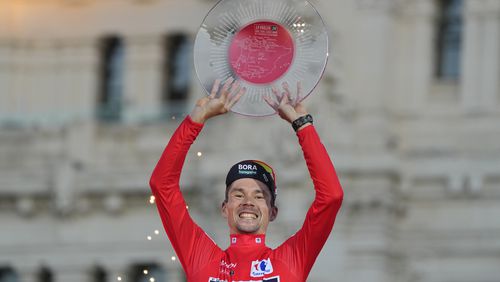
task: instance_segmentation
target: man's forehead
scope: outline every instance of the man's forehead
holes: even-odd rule
[[[229,190],[229,192],[259,192],[263,193],[266,189],[261,187],[255,186],[257,187],[241,186],[232,186]]]
[[[251,179],[239,179],[231,184],[229,188],[230,192],[234,191],[249,192],[260,192],[265,193],[263,192],[268,192],[267,187],[266,185],[257,180]]]

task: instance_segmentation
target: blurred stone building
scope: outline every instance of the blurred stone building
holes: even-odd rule
[[[148,187],[149,176],[172,132],[202,93],[192,67],[192,45],[199,25],[215,0],[0,0],[0,282],[92,282],[115,281],[184,281],[183,273],[162,227]],[[332,234],[312,271],[308,281],[377,282],[499,282],[500,274],[500,0],[312,0],[330,29],[331,57],[321,84],[306,101],[320,134],[333,159],[345,191],[345,200]],[[313,196],[312,185],[293,131],[277,117],[253,118],[231,115],[210,120],[189,153],[181,183],[193,218],[223,247],[227,246],[227,227],[218,210],[223,197],[224,177],[230,165],[243,158],[260,158],[274,166],[278,174],[280,216],[270,227],[268,243],[275,247],[299,228]]]

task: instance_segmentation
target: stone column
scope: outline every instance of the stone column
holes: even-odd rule
[[[10,88],[9,95],[12,103],[11,113],[11,117],[19,121],[26,121],[26,115],[31,112],[27,109],[31,102],[25,97],[28,90],[27,86],[31,84],[30,75],[28,71],[28,63],[30,54],[28,44],[23,40],[16,40],[12,49],[11,56],[11,71],[9,71]]]
[[[341,275],[344,282],[368,281],[379,282],[395,281],[392,268],[396,265],[394,259],[396,254],[392,249],[395,228],[393,227],[397,199],[392,188],[396,185],[389,173],[358,171],[352,171],[352,176],[343,178],[343,185],[350,188],[345,190],[346,194],[338,224],[342,224],[342,228],[338,228],[335,232],[340,233],[341,237],[346,239],[342,247],[345,253],[343,260],[345,273]]]
[[[138,121],[158,118],[161,110],[161,93],[164,81],[162,65],[164,59],[163,54],[161,37],[134,37],[132,38],[127,38],[126,48],[126,55],[127,65],[124,93],[124,119],[127,121]]]
[[[0,88],[0,121],[4,121],[6,117],[11,118],[13,117],[13,113],[15,106],[15,98],[12,87],[13,74],[13,70],[12,66],[13,62],[13,45],[15,30],[15,18],[16,12],[11,1],[2,1],[0,12]]]
[[[386,137],[384,133],[386,126],[386,119],[385,112],[388,107],[388,90],[389,74],[391,59],[391,44],[393,32],[393,0],[375,0],[365,1],[357,0],[357,15],[354,20],[356,24],[353,28],[355,39],[353,46],[354,51],[352,55],[355,59],[352,65],[352,71],[355,75],[352,82],[352,95],[356,97],[357,110],[360,114],[356,117],[357,145],[359,149],[369,151],[383,146]]]
[[[481,48],[482,30],[480,20],[480,13],[482,1],[469,1],[464,1],[464,15],[463,19],[464,27],[463,32],[464,36],[462,54],[463,61],[462,64],[462,104],[464,109],[469,112],[475,112],[479,110],[479,105],[481,89],[481,70],[480,66],[481,62]]]
[[[68,91],[62,93],[63,95],[67,94],[71,94],[71,99],[67,100],[70,115],[74,115],[77,121],[94,122],[94,116],[97,98],[98,80],[96,73],[98,66],[100,54],[94,38],[85,38],[71,43],[74,45],[66,49],[66,53],[68,57],[67,63],[70,71],[70,85],[68,85]]]
[[[55,204],[56,212],[62,215],[68,215],[74,208],[75,192],[74,185],[75,169],[70,160],[66,155],[58,163],[55,169],[54,178],[54,184]]]
[[[433,54],[434,50],[433,42],[435,26],[434,27],[436,7],[434,0],[421,0],[413,2],[412,8],[414,12],[414,28],[413,26],[414,37],[412,49],[414,50],[414,54],[408,54],[412,59],[409,66],[412,76],[408,93],[396,93],[396,95],[401,95],[405,97],[405,105],[408,105],[413,111],[413,113],[418,114],[426,102],[426,97],[429,95],[433,77]]]
[[[358,15],[355,20],[357,24],[352,28],[355,33],[355,43],[353,47],[356,53],[354,55],[356,59],[353,66],[357,82],[354,86],[354,95],[358,95],[357,103],[365,110],[372,111],[377,111],[384,107],[386,87],[388,64],[390,57],[390,45],[392,33],[393,21],[392,17],[393,5],[391,0],[375,0],[365,1],[357,0],[357,11]]]
[[[0,93],[3,93],[0,96],[0,122],[6,119],[11,111],[13,106],[13,99],[11,91],[10,82],[12,75],[11,62],[12,52],[10,44],[7,40],[0,39]]]
[[[481,63],[481,106],[488,111],[495,110],[499,105],[500,99],[499,92],[500,66],[500,1],[485,1],[483,17],[483,25],[482,50],[480,53],[482,54]]]
[[[47,124],[57,123],[61,121],[60,113],[64,111],[62,108],[57,106],[61,99],[57,96],[56,89],[57,81],[54,76],[54,69],[58,56],[52,40],[37,39],[39,40],[31,39],[28,44],[27,71],[29,72],[24,79],[26,80],[26,91],[18,94],[23,96],[27,104],[25,104],[27,116],[30,122],[41,123],[49,123]]]

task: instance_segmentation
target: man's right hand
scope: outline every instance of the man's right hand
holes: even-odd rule
[[[190,116],[193,121],[199,123],[203,123],[210,118],[219,115],[227,113],[241,97],[246,92],[246,88],[240,88],[240,84],[237,80],[236,83],[233,78],[230,78],[225,81],[221,89],[219,90],[221,82],[219,79],[215,81],[210,95],[199,99],[196,103],[195,107],[191,113]]]

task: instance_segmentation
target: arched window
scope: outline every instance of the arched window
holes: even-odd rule
[[[438,79],[453,80],[459,79],[460,75],[460,70],[461,48],[463,29],[463,0],[439,0],[438,11],[437,31],[436,50],[436,76]]]
[[[121,119],[124,79],[124,57],[125,53],[123,41],[120,37],[114,36],[104,37],[100,42],[100,57],[99,82],[100,80],[97,114],[99,119],[106,121],[116,121]]]
[[[187,35],[182,33],[175,33],[165,37],[164,50],[165,58],[163,68],[164,83],[163,88],[162,101],[167,115],[181,114],[185,112],[186,102],[187,101],[190,88],[191,79],[192,53],[192,43]]]
[[[17,275],[15,271],[10,267],[0,267],[0,282],[18,282],[19,280]]]

